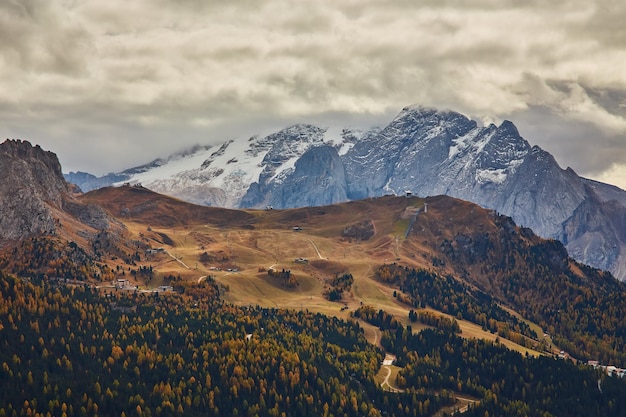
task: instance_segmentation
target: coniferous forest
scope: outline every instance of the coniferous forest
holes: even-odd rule
[[[454,395],[465,395],[477,399],[464,415],[595,416],[626,415],[625,384],[621,379],[608,377],[592,368],[549,357],[529,358],[490,342],[463,339],[451,332],[427,329],[417,334],[399,324],[382,332],[382,346],[396,356],[401,370],[395,380],[401,392],[383,391],[375,381],[384,353],[366,341],[359,324],[304,311],[233,306],[214,298],[204,300],[177,294],[146,294],[116,291],[101,293],[87,285],[58,286],[40,279],[19,279],[2,275],[0,281],[0,416],[71,416],[229,415],[254,416],[424,416],[453,413]]]

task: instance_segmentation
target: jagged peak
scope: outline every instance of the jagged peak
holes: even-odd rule
[[[45,165],[53,173],[55,177],[63,179],[61,166],[56,154],[52,152],[43,150],[39,145],[32,145],[28,140],[14,139],[6,139],[0,146],[0,152],[12,159],[32,160],[36,160]]]
[[[544,150],[540,147],[537,145],[533,145],[531,148],[531,153],[532,155],[536,155],[538,157],[547,157],[553,159],[554,159],[551,154]]]
[[[461,113],[452,110],[446,109],[439,109],[432,107],[425,106],[414,104],[416,105],[410,105],[403,108],[396,118],[397,119],[403,118],[409,116],[420,118],[427,118],[434,117],[445,120],[450,119],[458,119],[460,118],[468,122],[472,120]]]
[[[561,169],[553,155],[539,147],[538,145],[532,146],[530,154],[536,161],[541,162],[548,164],[553,165]]]
[[[45,151],[37,144],[33,146],[30,142],[26,140],[16,139],[6,139],[0,146],[3,152],[9,153],[13,156],[18,157],[31,157],[37,155],[35,154],[41,155],[45,154],[50,155],[56,155],[49,151]]]
[[[310,145],[316,143],[323,143],[326,129],[310,124],[295,124],[284,129],[276,133],[269,135],[266,139],[273,143],[272,148],[265,158],[276,159],[275,152],[284,152],[288,149],[300,154]]]
[[[514,123],[508,120],[504,120],[500,125],[498,128],[501,131],[503,131],[515,136],[520,136],[517,128]]]
[[[328,128],[324,128],[310,124],[302,123],[297,123],[299,124],[294,124],[283,129],[269,136],[280,135],[287,135],[291,136],[296,134],[311,133],[309,132],[324,133]]]

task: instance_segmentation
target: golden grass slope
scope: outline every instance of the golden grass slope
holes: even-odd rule
[[[142,286],[161,286],[166,275],[180,275],[183,279],[197,281],[209,275],[228,290],[223,297],[227,301],[239,304],[286,308],[306,309],[345,318],[363,303],[386,311],[407,325],[409,308],[392,297],[395,289],[373,278],[373,271],[380,265],[394,262],[411,267],[433,269],[433,259],[437,254],[432,248],[432,239],[451,238],[463,228],[495,229],[490,212],[470,203],[446,197],[416,198],[384,197],[329,206],[282,210],[232,210],[194,205],[138,187],[125,186],[94,191],[79,197],[82,202],[101,205],[109,214],[124,223],[131,238],[141,241],[148,247],[163,248],[163,252],[143,256],[139,265],[154,266],[157,275],[149,284],[138,279],[136,284]],[[353,274],[354,284],[339,303],[328,301],[325,296],[329,282],[336,274]],[[343,235],[346,228],[365,221],[373,225],[374,235],[365,240]],[[279,279],[268,276],[267,269],[290,270],[298,283],[295,287],[287,287]],[[464,336],[492,339],[496,337],[469,322],[460,320]],[[407,228],[416,214],[418,218],[406,239]],[[450,267],[440,267],[442,273],[455,273]],[[429,204],[427,214],[423,209],[425,201]],[[368,332],[374,339],[375,332]]]

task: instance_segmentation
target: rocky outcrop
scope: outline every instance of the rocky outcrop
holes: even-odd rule
[[[57,156],[53,153],[32,145],[28,141],[16,140],[6,140],[0,147],[0,215],[0,243],[18,240],[32,236],[57,234],[59,228],[58,213],[65,211],[72,215],[77,214],[78,221],[95,228],[104,228],[109,226],[103,211],[95,207],[85,207],[73,199],[70,186],[64,179]]]
[[[626,247],[626,208],[616,200],[605,202],[588,186],[586,199],[577,207],[572,216],[563,223],[563,231],[561,240],[566,246],[571,256],[577,259],[585,258],[591,264],[601,269],[613,271],[618,275],[622,276],[624,269],[623,261],[621,255]]]
[[[48,234],[54,234],[56,229],[55,221],[52,212],[52,208],[61,208],[63,196],[69,193],[69,189],[62,176],[61,167],[55,154],[43,150],[38,146],[32,146],[28,141],[14,140],[6,140],[0,147],[0,175],[3,179],[0,183],[0,240],[14,240],[33,235]]]

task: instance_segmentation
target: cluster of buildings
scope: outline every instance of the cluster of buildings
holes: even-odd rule
[[[116,279],[113,283],[113,287],[117,289],[128,290],[137,290],[140,288],[135,285],[130,283],[129,279]],[[162,285],[157,288],[153,290],[147,291],[143,290],[142,292],[170,292],[174,291],[173,286],[167,285]]]
[[[618,368],[614,366],[610,365],[606,366],[604,365],[600,365],[598,361],[588,361],[588,365],[593,367],[595,369],[600,369],[604,371],[608,376],[613,376],[621,378],[624,378],[626,375],[626,369]]]

